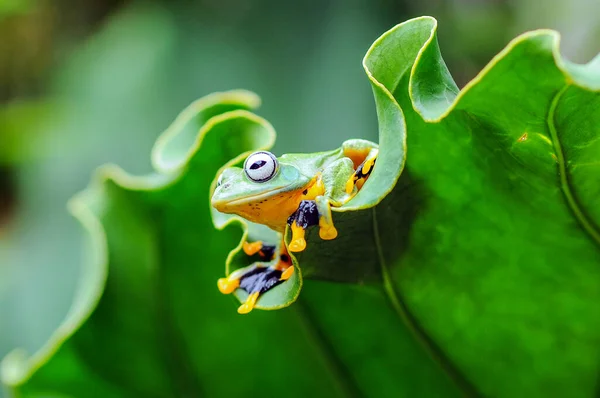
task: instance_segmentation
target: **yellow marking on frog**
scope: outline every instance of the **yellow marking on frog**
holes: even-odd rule
[[[373,169],[379,151],[374,149],[368,152],[372,156],[369,158],[364,160],[362,164],[358,166],[354,174],[347,181],[345,186],[345,190],[347,194],[351,194],[356,186],[358,191],[360,190],[369,176]]]
[[[351,194],[354,188],[356,181],[358,178],[354,173],[348,180],[346,183],[345,188],[345,190],[347,194]]]
[[[239,279],[220,278],[218,281],[218,285],[219,291],[223,294],[229,294],[239,287]]]
[[[306,247],[305,234],[305,230],[301,227],[297,225],[296,221],[294,221],[291,226],[292,234],[292,238],[288,247],[291,252],[298,252],[303,251]]]
[[[262,241],[258,241],[251,243],[244,241],[243,244],[243,250],[246,255],[251,256],[257,253],[262,249],[263,245]]]
[[[372,148],[367,147],[359,149],[353,148],[348,148],[344,149],[343,155],[351,159],[354,165],[354,169],[357,169],[367,157],[371,149]]]
[[[528,138],[528,133],[526,132],[516,141],[521,142],[523,142],[527,140]]]
[[[306,189],[307,193],[303,195],[303,200],[314,200],[318,196],[325,194],[325,186],[322,180],[320,172],[311,180],[308,186],[309,188]]]
[[[249,295],[245,303],[240,306],[237,311],[240,314],[246,314],[250,312],[254,307],[258,298],[260,293],[256,292]]]
[[[328,222],[328,220],[324,217],[320,217],[319,222],[319,236],[324,240],[331,240],[336,238],[338,234],[337,230],[336,229],[332,223]]]
[[[373,166],[375,162],[375,158],[371,158],[371,159],[365,161],[364,165],[363,166],[362,172],[364,175],[368,175],[370,173]]]

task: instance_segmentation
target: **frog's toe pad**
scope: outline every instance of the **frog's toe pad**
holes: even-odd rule
[[[304,238],[299,238],[291,241],[288,247],[288,249],[292,252],[299,252],[303,251],[306,247],[306,242]]]
[[[321,227],[319,231],[319,236],[324,240],[331,240],[336,238],[338,234],[338,233],[335,227],[331,225],[332,226],[329,226]]]
[[[292,231],[292,238],[288,247],[291,252],[298,252],[302,251],[306,248],[305,231],[305,227],[297,225],[297,221],[294,221],[291,227]]]
[[[249,256],[251,256],[257,253],[263,248],[263,244],[262,241],[258,241],[251,243],[244,241],[243,244],[242,248],[245,254]]]
[[[239,287],[239,280],[235,279],[231,280],[227,278],[220,278],[218,281],[218,288],[221,293],[225,294],[229,294]]]
[[[291,264],[288,268],[283,271],[280,278],[282,281],[287,280],[293,275],[294,271],[294,268]]]
[[[321,217],[319,221],[319,236],[324,240],[331,240],[336,238],[338,234],[337,230],[331,221],[332,220],[328,221],[325,217]]]
[[[239,314],[246,314],[250,312],[254,307],[260,293],[256,292],[248,296],[247,300],[240,306],[237,310]]]

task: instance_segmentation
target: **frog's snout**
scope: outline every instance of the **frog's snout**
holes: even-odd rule
[[[211,206],[217,210],[222,212],[223,210],[226,206],[226,201],[222,200],[222,199],[220,194],[223,189],[227,189],[226,186],[228,185],[222,185],[217,187],[211,198]]]

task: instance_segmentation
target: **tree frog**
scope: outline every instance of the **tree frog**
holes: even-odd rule
[[[219,290],[226,295],[240,288],[248,292],[248,299],[238,309],[238,313],[247,313],[252,310],[261,294],[290,278],[294,270],[288,251],[299,252],[306,248],[305,229],[318,224],[320,238],[326,240],[336,239],[338,233],[332,221],[331,207],[339,207],[351,200],[362,187],[374,168],[378,153],[377,144],[361,139],[353,139],[344,142],[340,149],[310,154],[286,154],[278,158],[268,151],[260,151],[250,154],[246,159],[242,168],[234,167],[225,169],[219,177],[211,202],[213,207],[220,212],[238,215],[250,221],[265,225],[283,235],[286,226],[290,225],[292,237],[287,249],[283,238],[277,253],[276,247],[262,242],[243,242],[243,250],[248,255],[258,254],[263,260],[273,262],[271,266],[253,266],[236,271],[218,281]]]

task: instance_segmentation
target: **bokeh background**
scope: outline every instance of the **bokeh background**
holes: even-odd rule
[[[66,201],[86,185],[95,167],[107,162],[115,162],[137,175],[151,170],[149,152],[157,136],[189,102],[210,92],[243,87],[257,92],[264,101],[259,113],[271,121],[279,133],[274,153],[331,150],[350,137],[376,138],[376,116],[370,88],[360,62],[371,43],[384,31],[410,17],[433,14],[440,22],[439,41],[446,61],[459,86],[463,86],[513,37],[527,30],[544,27],[557,29],[563,34],[562,53],[572,60],[584,63],[599,51],[600,25],[598,0],[315,0],[291,2],[259,0],[137,1],[0,0],[0,358],[17,346],[34,353],[64,318],[71,302],[80,271],[81,229],[66,210]]]

